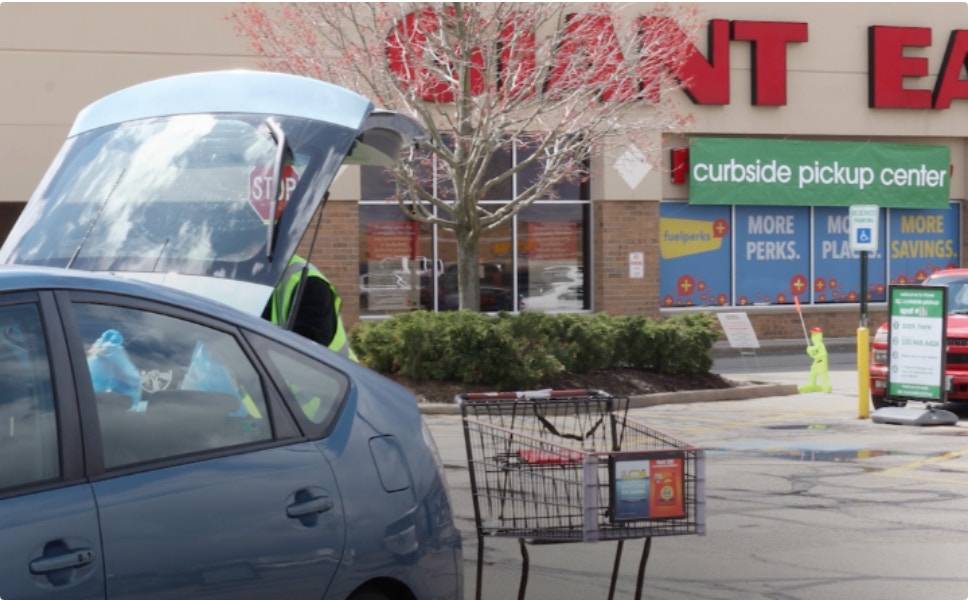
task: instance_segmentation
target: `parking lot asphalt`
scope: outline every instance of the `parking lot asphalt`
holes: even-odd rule
[[[897,600],[913,597],[964,597],[962,578],[943,574],[957,572],[956,533],[947,534],[950,515],[945,510],[911,511],[908,496],[947,498],[954,510],[963,503],[962,487],[968,453],[962,442],[968,433],[968,413],[951,427],[914,427],[879,424],[861,414],[856,343],[828,343],[832,392],[796,393],[797,386],[808,383],[811,359],[796,341],[742,353],[730,348],[716,348],[712,371],[737,382],[731,398],[703,400],[697,393],[659,394],[643,397],[631,415],[664,433],[703,447],[709,460],[709,530],[705,536],[673,536],[660,539],[661,551],[649,561],[649,598],[774,598],[765,591],[787,585],[783,598],[873,598]],[[483,547],[475,544],[476,530],[468,468],[469,454],[458,406],[426,407],[426,420],[441,453],[457,519],[465,541],[465,600],[474,599],[482,584],[474,578],[478,552],[484,557],[484,598],[513,598],[524,569],[516,540],[489,538]],[[611,543],[574,548],[554,545],[535,549],[527,597],[534,600],[603,597],[616,553]],[[618,588],[631,597],[635,564],[623,566]],[[931,541],[924,541],[922,531],[931,531]],[[777,569],[790,569],[787,580]],[[923,587],[926,594],[910,592]]]

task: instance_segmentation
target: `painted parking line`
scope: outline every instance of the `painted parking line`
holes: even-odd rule
[[[675,414],[664,412],[641,413],[633,416],[642,419],[669,421],[684,421],[704,423],[715,423],[722,424],[724,428],[729,428],[747,425],[754,425],[761,422],[774,420],[782,418],[809,416],[813,418],[825,416],[836,416],[843,415],[842,411],[806,411],[794,413],[777,413],[773,411],[760,411],[770,416],[761,417],[754,419],[746,419],[739,421],[735,419],[712,417],[708,415],[686,414]],[[706,429],[697,428],[692,430],[697,432],[708,431],[714,431],[718,428]],[[733,417],[739,414],[734,412]]]
[[[890,468],[883,470],[875,474],[882,476],[899,476],[905,473],[905,478],[910,478],[911,476],[907,474],[922,467],[936,464],[962,457],[968,454],[968,449],[964,449],[958,451],[950,452]]]
[[[753,419],[749,419],[740,421],[726,422],[718,426],[684,429],[683,432],[695,435],[709,432],[713,432],[754,426],[760,424],[767,423],[794,418],[814,417],[821,413],[817,411],[805,411],[803,412],[775,414],[770,416]]]

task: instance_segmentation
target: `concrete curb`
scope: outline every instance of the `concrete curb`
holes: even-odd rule
[[[797,353],[803,353],[807,345],[804,338],[760,340],[760,348],[753,350],[745,350],[754,354],[769,355]],[[824,344],[828,351],[855,350],[857,346],[857,338],[824,338]],[[731,347],[728,342],[720,341],[715,342],[708,355],[714,357],[735,356],[740,354],[741,350]],[[873,339],[876,327],[870,331],[870,338]]]
[[[741,382],[737,386],[728,388],[660,393],[629,396],[629,408],[640,408],[668,404],[681,404],[751,399],[778,396],[794,395],[799,393],[796,385],[792,384],[765,383],[760,382]],[[421,414],[436,415],[460,415],[460,409],[457,404],[426,403],[420,403],[419,407]]]
[[[742,384],[732,388],[686,391],[630,396],[630,408],[640,408],[668,404],[683,404],[705,402],[740,400],[778,396],[784,396],[798,394],[798,387],[793,384],[787,384],[752,382],[743,382]]]

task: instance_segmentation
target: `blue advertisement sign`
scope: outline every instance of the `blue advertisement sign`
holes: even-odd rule
[[[860,252],[852,252],[850,246],[849,207],[815,207],[814,212],[814,252],[813,301],[817,303],[860,302]],[[876,235],[879,242],[877,252],[868,252],[867,296],[869,301],[878,302],[886,300],[886,220],[886,209],[881,209],[878,220],[879,230]]]
[[[792,304],[795,295],[802,301],[810,301],[810,207],[780,206],[736,206],[734,226],[735,231],[736,305],[769,304]]]
[[[660,252],[660,299],[662,307],[728,305],[731,301],[730,288],[730,247],[731,241],[730,206],[694,206],[679,202],[663,202],[660,206],[659,244]]]
[[[888,213],[889,233],[890,283],[907,284],[919,283],[936,270],[959,267],[960,263],[960,216],[959,205],[952,203],[945,209],[890,209]]]

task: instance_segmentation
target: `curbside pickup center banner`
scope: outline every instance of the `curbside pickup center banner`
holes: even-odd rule
[[[690,148],[690,204],[726,205],[841,206],[867,204],[897,208],[946,208],[949,200],[950,174],[950,150],[947,146],[767,139],[725,138],[692,138]]]

